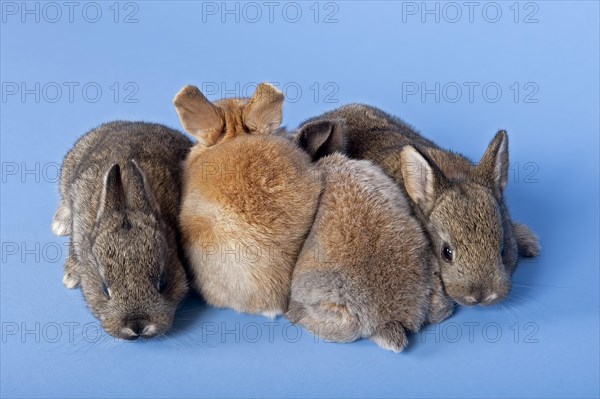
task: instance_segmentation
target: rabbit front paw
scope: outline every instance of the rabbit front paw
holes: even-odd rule
[[[57,210],[53,218],[52,225],[52,230],[55,235],[60,236],[68,236],[71,232],[71,226],[72,220],[71,215],[71,211],[69,207],[63,204],[61,204]]]
[[[68,256],[67,260],[64,267],[63,283],[67,288],[72,289],[77,288],[80,284],[80,279],[79,275],[75,271],[76,267],[76,263],[74,254],[72,250],[72,242],[71,244],[71,251]]]
[[[63,283],[65,287],[70,289],[74,289],[78,287],[80,283],[80,277],[71,272],[65,272],[63,278]]]
[[[445,320],[452,315],[454,308],[454,302],[448,299],[436,298],[436,300],[432,301],[427,318],[427,322],[431,324],[435,324],[440,323]]]

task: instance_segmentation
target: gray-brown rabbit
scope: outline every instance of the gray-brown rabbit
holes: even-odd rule
[[[282,117],[283,95],[271,85],[260,84],[251,98],[230,98],[211,103],[196,87],[186,86],[175,96],[174,103],[184,128],[198,140],[185,163],[182,206],[180,221],[184,245],[194,276],[194,285],[211,305],[232,308],[237,311],[262,314],[270,318],[283,313],[287,307],[293,267],[313,220],[321,187],[321,182],[312,165],[309,156],[293,143],[277,134]]]
[[[53,218],[52,230],[58,235],[70,235],[70,247],[65,266],[63,283],[69,288],[81,287],[90,310],[101,322],[107,332],[118,338],[133,339],[163,334],[170,328],[176,308],[187,292],[187,280],[178,249],[177,217],[180,204],[181,165],[191,146],[191,141],[180,132],[158,124],[118,121],[104,124],[81,137],[67,154],[63,162],[60,181],[61,202]]]
[[[413,216],[411,207],[401,188],[378,167],[368,161],[353,160],[339,153],[321,157],[316,164],[323,178],[323,188],[315,220],[294,269],[289,309],[286,315],[293,322],[328,340],[339,342],[348,342],[361,338],[369,338],[385,349],[400,351],[407,345],[407,332],[417,332],[425,322],[439,322],[451,314],[454,304],[443,292],[439,275],[439,265],[431,250],[430,243],[419,221]],[[318,158],[323,146],[342,141],[339,123],[326,121],[305,124],[295,136],[297,142],[313,157]]]
[[[440,262],[442,279],[446,291],[456,302],[466,305],[487,305],[499,302],[507,296],[511,286],[510,278],[519,256],[532,257],[539,255],[539,242],[534,233],[523,224],[512,222],[502,194],[508,179],[508,138],[506,132],[500,131],[494,138],[477,166],[461,155],[442,149],[423,137],[402,121],[376,108],[366,105],[355,104],[345,106],[308,120],[304,123],[327,120],[341,120],[345,122],[344,139],[332,142],[320,149],[319,157],[339,150],[353,158],[371,160],[403,187],[410,198],[415,212],[427,230],[433,245],[434,252]]]

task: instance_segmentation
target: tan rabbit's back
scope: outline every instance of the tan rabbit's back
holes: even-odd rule
[[[184,199],[180,219],[186,250],[194,266],[195,283],[209,303],[241,311],[271,315],[283,313],[287,306],[291,274],[298,254],[312,224],[321,188],[320,178],[307,155],[294,144],[283,138],[272,136],[244,135],[209,148],[193,150],[186,162],[184,182]]]

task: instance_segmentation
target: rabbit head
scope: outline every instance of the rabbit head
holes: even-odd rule
[[[213,103],[208,100],[197,87],[189,85],[184,87],[175,97],[173,101],[184,129],[191,134],[198,140],[197,147],[208,147],[244,134],[264,135],[274,133],[279,127],[282,120],[284,97],[280,91],[268,83],[260,83],[251,98],[229,98],[220,100]]]
[[[441,276],[447,293],[455,301],[464,305],[489,305],[504,300],[511,288],[511,273],[517,261],[517,248],[510,220],[502,198],[508,175],[508,139],[505,131],[500,131],[492,141],[478,165],[473,168],[471,175],[461,180],[449,180],[429,158],[411,146],[405,146],[401,153],[401,171],[407,193],[426,222],[435,254],[439,258]]]
[[[90,242],[91,250],[78,256],[87,267],[82,268],[81,285],[89,307],[100,320],[106,331],[117,338],[134,339],[164,334],[171,326],[176,308],[188,290],[185,273],[177,255],[177,250],[169,239],[170,232],[159,217],[160,210],[153,194],[149,187],[144,173],[135,160],[128,161],[123,174],[118,164],[113,164],[105,175],[97,214]]]

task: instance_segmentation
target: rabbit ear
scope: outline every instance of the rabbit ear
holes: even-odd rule
[[[123,212],[125,208],[125,198],[119,165],[115,163],[109,169],[105,175],[101,196],[99,209],[97,215],[97,220],[104,214],[118,212]]]
[[[442,182],[443,177],[435,165],[432,164],[417,150],[413,146],[407,145],[402,149],[401,156],[401,171],[406,191],[409,196],[417,205],[423,213],[428,214],[432,209],[437,197],[437,193]]]
[[[218,140],[224,129],[225,122],[221,109],[210,102],[197,87],[188,85],[178,92],[173,101],[183,127],[188,132],[200,142],[208,146],[214,145]]]
[[[476,176],[479,182],[488,186],[498,193],[501,194],[506,186],[508,178],[509,157],[508,146],[508,136],[505,130],[499,131],[491,142],[476,169]]]
[[[317,160],[329,154],[336,152],[343,152],[345,148],[345,138],[342,132],[343,128],[343,122],[334,120],[335,121],[320,121],[308,123],[301,127],[297,134],[296,139],[301,148],[307,152],[311,156],[313,160]]]
[[[145,174],[139,165],[137,161],[132,159],[127,164],[128,179],[127,190],[126,189],[127,205],[132,209],[139,210],[145,213],[158,212],[158,204],[148,184]]]
[[[269,134],[273,132],[280,126],[282,119],[284,97],[282,93],[273,86],[267,83],[260,83],[254,94],[245,107],[242,115],[245,126],[249,129],[251,133],[262,134]]]

